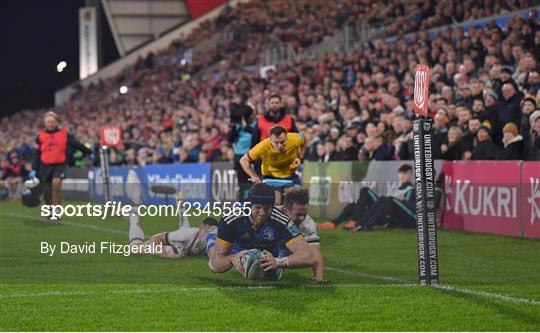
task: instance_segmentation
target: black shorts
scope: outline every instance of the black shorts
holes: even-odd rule
[[[67,167],[66,164],[41,164],[39,167],[38,177],[42,183],[51,183],[54,178],[65,179]]]

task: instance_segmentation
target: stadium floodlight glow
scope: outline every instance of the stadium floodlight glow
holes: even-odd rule
[[[119,90],[120,94],[126,94],[128,91],[128,87],[124,85],[120,87]]]
[[[57,65],[57,72],[63,72],[63,71],[67,66],[67,62],[65,61],[60,61]]]

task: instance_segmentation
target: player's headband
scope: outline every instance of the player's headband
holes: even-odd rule
[[[258,195],[254,194],[250,191],[247,200],[253,204],[268,205],[274,205],[275,201],[275,193],[272,195]]]

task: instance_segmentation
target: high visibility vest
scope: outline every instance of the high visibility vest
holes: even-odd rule
[[[268,120],[263,116],[265,115],[261,115],[258,120],[258,128],[260,132],[260,141],[262,141],[267,138],[269,137],[269,132],[270,128],[274,126],[279,125],[283,127],[289,132],[291,131],[293,123],[293,119],[292,116],[287,114],[283,118],[283,119],[278,122],[273,122]]]
[[[44,130],[41,130],[38,135],[39,140],[40,144],[41,156],[41,162],[45,164],[60,164],[65,163],[66,159],[66,151],[68,138],[68,134],[67,129],[63,128],[59,130],[51,133]]]

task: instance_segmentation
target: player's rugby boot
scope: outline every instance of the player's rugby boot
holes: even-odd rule
[[[326,221],[328,222],[325,222],[317,224],[317,229],[322,230],[330,230],[335,229],[336,225],[332,222],[330,221]]]

